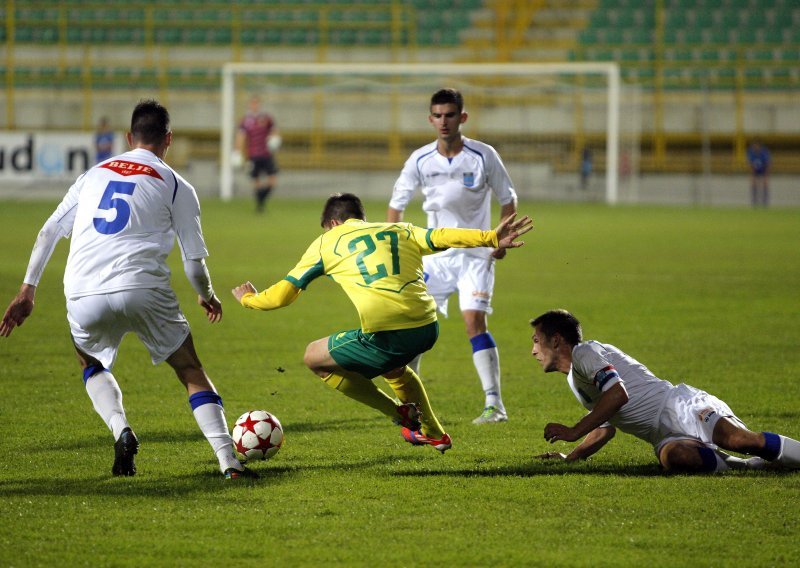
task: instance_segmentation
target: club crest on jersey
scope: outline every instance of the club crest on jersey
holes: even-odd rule
[[[463,185],[466,187],[470,188],[474,186],[475,181],[475,177],[473,172],[464,172],[463,175]]]
[[[163,179],[157,171],[151,167],[143,164],[121,160],[113,160],[99,166],[113,171],[123,176],[140,175],[147,175],[161,180]]]

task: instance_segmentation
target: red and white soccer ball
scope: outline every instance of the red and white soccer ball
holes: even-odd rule
[[[236,450],[247,459],[268,459],[277,453],[283,443],[284,435],[282,427],[278,419],[267,411],[259,410],[255,410],[244,413],[237,419],[232,432],[232,437]]]

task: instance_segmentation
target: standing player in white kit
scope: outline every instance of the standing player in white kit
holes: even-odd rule
[[[442,89],[433,94],[430,103],[429,121],[437,133],[437,140],[420,148],[411,154],[395,184],[387,213],[388,222],[399,222],[417,187],[421,187],[424,200],[422,207],[427,214],[427,228],[468,228],[488,230],[493,226],[491,218],[491,199],[493,194],[501,205],[500,218],[504,219],[517,212],[517,197],[509,176],[497,152],[490,145],[462,136],[460,128],[468,119],[461,93],[454,89]],[[501,395],[499,354],[496,344],[488,329],[487,317],[491,312],[491,301],[494,284],[494,261],[505,256],[504,249],[474,248],[470,249],[452,249],[423,258],[425,279],[428,290],[435,300],[439,311],[446,317],[448,297],[457,291],[467,334],[472,346],[473,360],[485,394],[484,410],[473,422],[477,424],[506,421],[508,417]],[[420,357],[409,364],[418,374]]]
[[[80,176],[39,232],[20,291],[8,307],[0,323],[0,336],[9,336],[33,311],[36,287],[59,238],[72,236],[64,280],[68,319],[87,391],[95,409],[111,430],[115,440],[114,475],[130,476],[136,473],[134,458],[140,445],[126,418],[120,389],[111,371],[123,336],[134,331],[149,351],[154,365],[166,360],[186,388],[194,417],[213,449],[226,479],[256,476],[236,459],[220,398],[204,370],[194,348],[188,323],[181,311],[169,281],[170,273],[166,261],[177,236],[187,277],[198,294],[198,301],[212,324],[222,319],[222,306],[215,295],[204,259],[208,254],[201,231],[199,202],[194,188],[163,161],[172,140],[168,110],[155,101],[147,100],[135,106],[127,139],[131,151],[103,161]]]

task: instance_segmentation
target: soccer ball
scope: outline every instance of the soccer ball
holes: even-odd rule
[[[275,416],[266,411],[260,410],[255,410],[244,413],[237,419],[232,432],[232,437],[236,450],[247,459],[268,459],[277,453],[283,442],[284,436],[281,424]]]

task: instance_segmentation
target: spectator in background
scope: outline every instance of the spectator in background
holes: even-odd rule
[[[250,164],[250,176],[253,181],[253,188],[257,212],[263,212],[266,201],[276,185],[278,170],[274,154],[280,147],[281,139],[273,117],[269,114],[261,110],[261,102],[258,96],[253,95],[250,99],[248,105],[248,111],[241,121],[236,137],[236,148],[232,162],[236,166],[241,164],[244,155]]]
[[[754,140],[747,150],[747,158],[751,171],[751,201],[753,207],[763,206],[767,208],[769,201],[769,171],[771,163],[771,158],[769,150],[758,140]]]
[[[95,134],[95,150],[96,152],[95,163],[99,163],[105,161],[113,156],[113,150],[114,134],[109,125],[109,121],[107,117],[102,117],[99,122],[97,130]]]
[[[592,154],[591,150],[588,146],[584,146],[581,155],[581,164],[580,168],[581,184],[581,190],[588,190],[589,179],[591,175],[593,167],[592,160]]]

